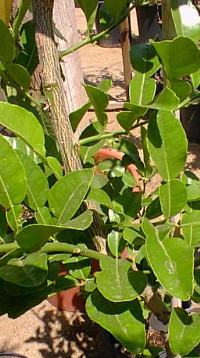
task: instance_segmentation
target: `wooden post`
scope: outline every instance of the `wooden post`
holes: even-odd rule
[[[86,96],[84,89],[82,85],[83,81],[83,77],[81,69],[80,60],[78,51],[67,56],[61,61],[61,65],[63,85],[64,94],[66,105],[68,108],[68,113],[72,112],[82,106],[87,101]],[[79,41],[75,15],[75,7],[74,0],[55,0],[54,4],[53,17],[54,22],[55,26],[54,32],[55,36],[55,40],[58,45],[58,50],[61,51],[71,47]]]
[[[121,38],[122,56],[123,60],[124,76],[125,82],[126,96],[127,102],[129,99],[129,88],[130,82],[132,78],[132,69],[130,59],[130,24],[128,16],[121,24],[120,26]]]

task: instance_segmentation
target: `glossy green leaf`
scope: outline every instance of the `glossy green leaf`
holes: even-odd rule
[[[56,177],[58,179],[63,176],[63,170],[62,166],[58,160],[54,157],[47,157],[46,159],[49,166]]]
[[[146,43],[141,43],[139,44],[135,44],[131,47],[130,56],[132,66],[134,70],[141,73],[145,75],[145,77],[151,77],[160,67],[160,63],[158,57],[152,44]]]
[[[42,207],[47,202],[48,198],[49,187],[47,179],[44,173],[40,167],[30,158],[26,155],[22,153],[18,152],[26,173],[27,183],[27,192],[28,206],[32,209],[38,212],[39,212],[41,206]],[[45,225],[45,218],[43,222]],[[39,215],[42,217],[42,214]]]
[[[75,171],[66,175],[59,180],[51,189],[49,193],[49,205],[51,210],[57,219],[57,224],[65,223],[72,218],[80,206],[86,195],[91,183],[93,176],[93,171],[89,169],[85,169],[83,170]]]
[[[162,215],[161,204],[160,206],[160,201],[159,197],[156,197],[156,198],[152,200],[150,204],[147,206],[146,211],[146,217],[149,219],[153,219]]]
[[[125,11],[127,3],[127,0],[118,0],[117,5],[111,0],[104,0],[104,6],[107,11],[111,17],[117,21],[119,18],[122,12]]]
[[[178,79],[171,81],[169,85],[171,90],[174,92],[175,92],[176,96],[180,99],[180,103],[181,102],[187,98],[188,98],[190,94],[192,89],[190,83],[184,80],[176,80]]]
[[[106,79],[102,80],[98,85],[98,88],[104,92],[106,93],[111,89],[112,85],[112,80],[108,79]]]
[[[140,118],[146,113],[147,109],[145,108],[132,105],[131,111],[123,111],[117,114],[117,120],[121,127],[125,129],[126,131],[130,131],[135,121]]]
[[[130,102],[135,105],[138,106],[144,106],[151,102],[153,100],[156,90],[156,82],[154,79],[145,77],[145,74],[137,73],[136,73],[135,77],[131,80],[130,87]]]
[[[4,137],[0,135],[0,204],[6,208],[12,210],[13,206],[20,203],[25,197],[26,193],[26,178],[24,169],[20,160],[18,156],[11,146]],[[13,210],[13,215],[15,218],[15,214]],[[17,217],[15,221],[17,226]]]
[[[141,193],[133,192],[129,189],[125,189],[122,194],[120,194],[117,196],[115,198],[112,203],[113,204],[113,208],[117,213],[126,215],[132,218],[134,218],[137,214],[141,207]]]
[[[194,88],[197,89],[199,87],[200,83],[200,69],[198,70],[194,73],[191,75],[192,83]]]
[[[91,105],[91,103],[89,102],[85,104],[80,108],[72,112],[71,112],[69,116],[73,131],[76,131],[77,128],[84,115],[86,114]]]
[[[130,158],[132,163],[134,163],[139,170],[144,171],[144,165],[141,159],[140,158],[139,152],[136,146],[130,138],[128,138],[122,137],[124,138],[120,138],[119,142],[116,146],[116,148],[125,154]]]
[[[142,272],[137,271],[133,271],[132,266],[130,262],[122,259],[119,260],[110,258],[109,260],[102,260],[100,263],[102,271],[96,273],[97,285],[98,289],[102,294],[105,298],[113,302],[117,302],[130,301],[134,299],[140,295],[143,291],[146,285],[146,281],[145,277]]]
[[[0,267],[0,277],[4,280],[17,285],[27,287],[36,287],[42,284],[46,278],[48,269],[47,264],[47,255],[44,253],[33,253],[23,258],[18,258],[9,260],[8,265]]]
[[[112,230],[108,235],[107,238],[108,246],[110,251],[113,256],[118,257],[119,249],[119,245],[121,237],[120,233],[117,231],[116,230]]]
[[[64,262],[66,265],[66,267],[69,272],[69,274],[73,276],[74,278],[82,280],[87,280],[85,279],[89,276],[91,269],[90,259],[83,257],[71,257]]]
[[[8,28],[4,22],[0,19],[0,58],[3,63],[9,63],[13,61],[15,56],[15,45],[14,40]]]
[[[189,185],[187,187],[187,195],[189,203],[191,201],[195,201],[200,200],[200,181],[198,180],[192,180],[191,178],[191,181]]]
[[[0,206],[0,237],[4,237],[4,236],[7,232],[7,226],[6,215],[5,210],[4,208]]]
[[[86,304],[86,311],[91,320],[95,322],[107,330],[130,352],[137,354],[143,352],[145,345],[145,329],[141,306],[137,300],[129,302],[123,303],[115,303],[108,301],[96,290],[87,298]]]
[[[172,351],[175,355],[179,355],[184,356],[192,351],[200,342],[200,318],[199,314],[190,315],[184,310],[180,308],[175,308],[172,312],[170,317],[169,328],[169,341],[170,347]]]
[[[102,174],[95,174],[91,183],[91,189],[100,189],[104,187],[108,182],[109,181],[107,177],[108,176],[106,176]]]
[[[23,209],[21,205],[14,205],[13,207],[6,212],[6,216],[8,223],[11,228],[15,233],[19,231],[21,229],[22,225],[22,217]]]
[[[90,210],[86,210],[81,214],[71,220],[67,221],[68,222],[61,224],[63,225],[70,229],[75,230],[82,230],[80,231],[87,229],[91,224],[93,220],[93,212]]]
[[[137,184],[135,177],[131,174],[129,170],[126,170],[124,174],[123,175],[122,180],[125,185],[129,187],[134,188]]]
[[[189,245],[194,246],[199,245],[200,241],[200,210],[194,210],[188,213],[187,212],[183,214],[181,226],[182,236],[183,234],[184,239],[187,243]]]
[[[195,72],[199,69],[200,65],[200,53],[198,48],[196,44],[189,38],[180,36],[172,40],[167,40],[159,42],[151,42],[154,47],[163,64],[168,77],[171,79],[177,79],[183,76],[191,74]],[[173,55],[176,54],[176,56]]]
[[[187,153],[187,140],[183,129],[181,124],[178,120],[172,113],[165,111],[160,111],[157,116],[157,118],[153,117],[150,121],[148,129],[148,148],[151,156],[157,168],[159,173],[164,180],[171,180],[177,177],[177,176],[184,167],[186,159]],[[176,150],[174,150],[174,138],[176,138]]]
[[[25,227],[20,231],[18,233],[15,238],[21,248],[30,251],[35,251],[39,249],[47,242],[49,238],[55,234],[67,229],[80,230],[85,230],[92,222],[93,216],[92,218],[92,213],[90,210],[86,210],[84,213],[74,219],[67,222],[61,226],[50,225],[36,224],[29,225]]]
[[[165,87],[160,94],[156,97],[155,97],[154,101],[147,105],[149,106],[146,107],[159,110],[173,111],[176,110],[180,103],[180,101],[176,94],[170,88],[166,87]]]
[[[148,260],[153,270],[153,271],[161,285],[172,295],[182,300],[187,300],[191,297],[193,290],[193,251],[182,239],[178,238],[167,238],[161,241],[159,235],[157,231],[151,223],[146,219],[144,219],[142,227],[144,232],[146,236],[146,243],[145,243]]]
[[[95,21],[98,5],[98,0],[77,0],[77,1],[82,9],[86,17],[88,29],[89,33],[91,33],[93,29],[93,26]]]
[[[88,195],[87,196],[87,200],[89,201],[98,203],[107,207],[112,208],[112,204],[111,200],[109,196],[104,190],[95,188],[97,189],[91,189]]]
[[[143,233],[141,232],[140,225],[135,224],[133,228],[126,227],[123,232],[123,239],[129,243],[129,244],[133,244],[136,239],[140,239],[140,240],[144,241]]]
[[[22,66],[18,64],[12,63],[8,63],[5,67],[8,74],[15,83],[25,91],[26,91],[29,89],[31,82],[31,77],[27,69]]]
[[[0,102],[0,124],[7,128],[26,142],[30,146],[33,151],[42,156],[45,156],[44,140],[44,136],[42,127],[34,115],[30,112],[21,107],[14,105],[8,103]]]
[[[96,87],[89,85],[84,85],[85,89],[91,103],[94,108],[98,121],[100,124],[100,125],[104,127],[107,123],[107,116],[105,112],[106,107],[108,106],[109,98],[107,94],[97,87]]]
[[[179,213],[184,207],[187,201],[187,193],[185,185],[179,180],[172,180],[160,186],[160,202],[163,214],[164,214],[165,218],[169,218]]]
[[[38,207],[38,209],[35,213],[35,217],[38,224],[42,224],[51,225],[53,224],[53,218],[50,213],[49,208],[45,207],[47,206],[41,206],[43,207]]]

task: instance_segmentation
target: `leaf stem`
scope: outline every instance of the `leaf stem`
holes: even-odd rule
[[[83,145],[91,143],[97,141],[102,140],[100,139],[112,138],[113,136],[125,134],[128,133],[124,130],[118,130],[120,131],[115,131],[103,134],[100,134],[86,138],[82,139],[79,140],[80,145]],[[139,127],[148,123],[150,121],[146,120],[135,125],[130,129],[133,130]]]
[[[110,25],[109,27],[98,34],[92,36],[88,36],[82,41],[76,44],[68,49],[64,50],[59,53],[59,58],[61,59],[66,56],[74,52],[79,49],[88,44],[93,43],[97,41],[101,38],[106,35],[122,22],[123,22],[128,15],[135,7],[135,5],[134,5],[130,7],[129,11],[116,22]]]
[[[97,260],[106,259],[108,256],[102,253],[87,248],[80,245],[74,245],[66,243],[61,243],[55,242],[53,243],[47,243],[42,247],[40,251],[43,252],[47,253],[58,252],[65,252],[82,256],[91,258]],[[9,252],[20,248],[20,247],[15,241],[14,243],[2,244],[0,246],[0,253],[4,254],[9,253]]]

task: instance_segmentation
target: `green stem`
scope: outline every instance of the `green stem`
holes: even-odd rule
[[[126,15],[121,18],[116,22],[110,25],[109,27],[98,34],[92,36],[88,36],[82,41],[76,44],[72,47],[63,51],[60,52],[59,57],[61,59],[66,56],[72,53],[86,45],[92,43],[96,42],[104,36],[106,35],[122,22],[123,22],[128,15],[126,12]],[[129,10],[129,14],[135,7],[134,4]]]
[[[79,140],[80,145],[90,144],[90,143],[101,140],[101,139],[112,138],[114,136],[119,135],[126,134],[126,131],[124,130],[118,130],[120,131],[115,131],[103,134],[100,134],[86,138],[82,139]],[[148,123],[149,121],[147,120],[145,121],[143,121],[135,125],[130,129],[133,130],[139,127]]]
[[[99,252],[77,245],[74,245],[66,243],[61,243],[55,242],[53,243],[47,243],[42,247],[40,251],[42,252],[49,253],[55,252],[56,253],[61,252],[65,252],[91,258],[97,260],[106,259],[108,256]],[[9,253],[9,252],[20,248],[20,246],[16,243],[10,243],[6,244],[1,244],[0,247],[0,253],[4,254]]]

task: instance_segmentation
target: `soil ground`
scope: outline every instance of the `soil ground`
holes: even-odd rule
[[[78,314],[59,312],[46,301],[15,320],[10,319],[6,316],[0,317],[0,352],[11,351],[17,352],[25,355],[29,358],[61,358],[65,357],[72,358],[91,358],[96,356],[94,352],[95,348],[94,333],[94,326],[87,322],[84,315]],[[81,62],[85,81],[95,85],[104,78],[108,78],[113,80],[113,86],[111,92],[111,99],[117,101],[125,101],[125,96],[121,50],[120,48],[102,48],[96,45],[89,45],[80,50]],[[200,145],[191,144],[188,159],[188,169],[192,169],[199,176]],[[76,13],[78,26],[81,38],[84,34],[86,29],[85,21],[80,9],[76,9]],[[109,114],[109,129],[116,129],[116,112]],[[133,16],[133,23],[132,31],[137,35],[137,27]],[[139,144],[139,132],[137,129],[133,135]],[[97,357],[105,358],[104,352]],[[152,185],[157,185],[157,179]],[[93,115],[91,113],[91,120]]]

